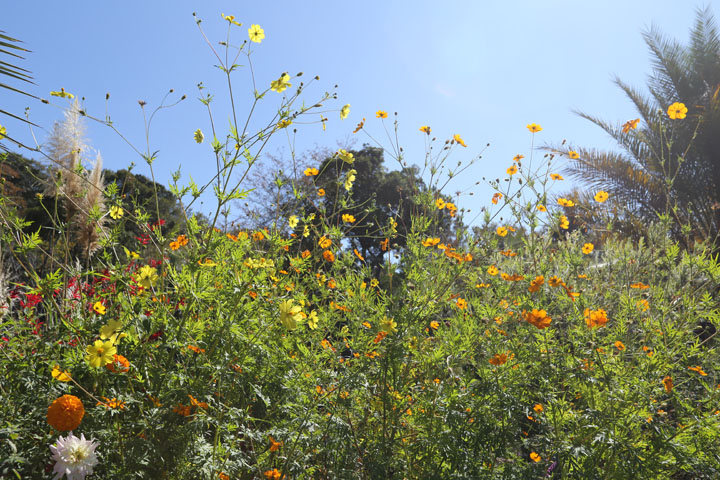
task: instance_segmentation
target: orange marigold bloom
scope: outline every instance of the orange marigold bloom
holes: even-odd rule
[[[218,474],[218,478],[221,480],[230,480],[230,476],[223,472],[219,472]]]
[[[59,431],[66,431],[75,430],[80,424],[85,413],[84,407],[80,399],[73,395],[63,395],[52,402],[48,408],[46,417],[49,425]]]
[[[106,368],[112,372],[117,373],[124,373],[129,371],[130,364],[128,360],[123,356],[118,354],[114,354],[112,362],[105,365]]]
[[[492,357],[489,359],[489,363],[495,366],[499,366],[505,364],[507,361],[508,355],[504,353],[502,354],[496,354]]]
[[[200,353],[205,353],[205,349],[203,349],[193,345],[188,345],[188,349],[189,349],[194,352],[199,354]]]
[[[604,309],[591,310],[587,307],[584,311],[585,320],[587,325],[589,328],[602,327],[608,322],[607,314]]]
[[[663,384],[666,392],[668,393],[672,391],[674,384],[671,376],[665,376],[662,381]]]
[[[125,408],[125,402],[119,400],[114,397],[110,399],[106,397],[101,397],[106,401],[102,402],[97,402],[96,406],[104,405],[106,409],[114,409],[121,410]]]
[[[329,250],[325,250],[322,255],[325,260],[329,262],[334,262],[335,258],[334,254]]]
[[[544,310],[533,309],[530,313],[523,310],[522,314],[525,320],[533,325],[539,329],[543,329],[549,327],[552,319],[548,316],[546,311]]]
[[[273,470],[268,470],[263,473],[267,480],[283,480],[281,479],[285,477],[275,468],[271,469]]]

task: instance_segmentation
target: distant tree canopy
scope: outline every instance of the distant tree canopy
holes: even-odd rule
[[[449,202],[449,198],[428,187],[421,178],[417,167],[407,167],[399,171],[388,171],[384,164],[383,149],[366,145],[360,150],[347,150],[355,159],[350,164],[328,150],[322,156],[314,155],[309,161],[301,162],[294,170],[294,175],[281,170],[276,172],[274,182],[268,181],[269,174],[264,175],[265,183],[253,193],[252,219],[251,226],[256,228],[277,223],[281,229],[290,215],[314,216],[312,223],[317,226],[325,220],[332,225],[343,224],[342,214],[352,215],[356,219],[346,237],[350,241],[349,249],[357,249],[371,267],[376,268],[383,264],[385,253],[379,244],[386,238],[391,219],[397,223],[398,236],[393,239],[393,244],[400,248],[405,248],[407,234],[411,231],[413,218],[426,212],[426,206],[419,203],[419,198],[441,198]],[[446,242],[454,241],[456,229],[463,224],[459,219],[442,214],[436,234]],[[351,170],[356,171],[350,197],[342,183]],[[302,172],[306,167],[318,169],[319,175],[306,177]],[[309,247],[310,240],[303,239],[302,228],[295,232]],[[321,189],[324,195],[317,195]]]

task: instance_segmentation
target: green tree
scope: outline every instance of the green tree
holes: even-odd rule
[[[558,150],[570,157],[569,173],[589,188],[585,196],[599,189],[608,190],[612,197],[608,204],[615,220],[631,233],[638,234],[637,228],[668,212],[674,220],[674,232],[679,239],[686,241],[696,238],[716,238],[720,228],[720,123],[720,37],[711,12],[709,8],[699,11],[687,46],[667,38],[654,26],[642,35],[651,53],[653,69],[647,84],[649,94],[644,94],[617,78],[615,82],[633,103],[639,114],[639,122],[629,121],[623,125],[614,125],[587,113],[577,113],[604,129],[621,147],[620,151],[565,147]],[[667,108],[675,102],[683,103],[689,108],[685,119],[670,119]],[[587,214],[586,223],[597,222],[597,218]],[[570,154],[571,149],[577,151],[578,159]]]

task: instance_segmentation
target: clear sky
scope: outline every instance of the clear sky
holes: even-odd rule
[[[490,143],[481,160],[448,186],[446,193],[469,189],[480,177],[500,178],[516,153],[529,156],[531,136],[524,125],[535,122],[543,127],[534,144],[558,144],[566,138],[573,146],[612,148],[612,144],[602,130],[572,113],[575,108],[619,124],[636,117],[633,107],[613,82],[613,75],[642,88],[652,64],[641,34],[653,24],[670,37],[687,42],[697,8],[708,4],[720,20],[720,2],[686,0],[610,0],[596,2],[574,0],[526,1],[324,1],[136,1],[114,2],[78,0],[64,3],[17,1],[4,5],[0,30],[23,40],[32,51],[20,65],[32,71],[36,84],[26,89],[43,98],[61,87],[83,98],[88,114],[105,117],[105,93],[112,94],[107,111],[116,127],[138,148],[145,150],[145,134],[138,99],[155,108],[170,88],[189,99],[156,115],[151,128],[150,149],[160,151],[155,167],[158,180],[167,185],[171,172],[181,165],[185,180],[190,173],[199,183],[208,179],[215,165],[208,141],[200,146],[192,140],[195,129],[209,130],[209,121],[195,85],[202,81],[215,96],[216,120],[226,123],[224,75],[213,67],[215,60],[191,16],[196,11],[209,38],[215,43],[225,38],[228,24],[220,14],[233,14],[243,26],[232,31],[237,44],[246,39],[248,26],[259,23],[267,35],[260,45],[252,44],[256,80],[263,86],[284,72],[305,72],[304,79],[321,76],[305,97],[310,102],[337,84],[338,100],[328,105],[336,109],[351,103],[351,116],[343,122],[331,111],[326,132],[319,124],[299,125],[296,149],[300,152],[315,145],[333,148],[355,137],[359,148],[368,138],[351,132],[364,116],[367,130],[380,140],[385,136],[375,111],[399,112],[400,142],[409,163],[423,163],[424,137],[418,128],[428,124],[440,140],[460,133],[469,148],[453,151],[452,162],[469,160]],[[139,173],[149,172],[140,157],[107,127],[90,123],[88,131],[91,145],[102,153],[106,168],[120,169],[135,161]],[[31,119],[45,130],[34,130],[38,142],[44,142],[53,122],[62,118],[61,109],[1,90],[0,108],[19,114],[30,106]],[[459,198],[459,205],[476,211],[489,204],[492,190],[483,184],[472,188],[476,196]],[[239,115],[243,118],[252,95],[246,69],[236,74]],[[9,133],[27,143],[34,144],[29,128],[0,116]],[[277,141],[268,152],[287,155],[288,143]],[[63,100],[52,98],[54,105],[63,106]]]

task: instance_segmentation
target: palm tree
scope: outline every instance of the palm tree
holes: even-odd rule
[[[590,191],[601,189],[609,191],[614,208],[619,214],[615,216],[626,225],[642,225],[668,212],[674,220],[674,232],[679,237],[716,239],[720,230],[720,37],[709,7],[698,11],[689,44],[685,46],[665,36],[654,27],[642,35],[651,52],[653,71],[647,85],[650,94],[644,94],[616,77],[615,82],[633,103],[638,112],[640,122],[629,121],[624,125],[613,125],[595,116],[582,112],[575,112],[604,129],[621,147],[620,151],[603,151],[595,149],[575,148],[553,149],[571,157],[568,169],[571,176],[582,182]],[[671,119],[667,110],[676,101],[688,106],[687,116],[682,119]],[[570,155],[570,150],[575,150],[579,156]]]
[[[29,71],[16,65],[17,60],[24,60],[20,53],[30,51],[21,46],[21,41],[7,35],[4,31],[0,30],[0,75],[26,83],[33,84],[32,77]],[[11,91],[38,99],[36,96],[2,81],[0,81],[0,88],[6,89]],[[26,123],[33,124],[25,119],[7,111],[0,106],[0,113]],[[6,150],[4,146],[0,143],[0,150]],[[6,138],[13,139],[10,136]],[[5,59],[9,60],[6,63]]]

